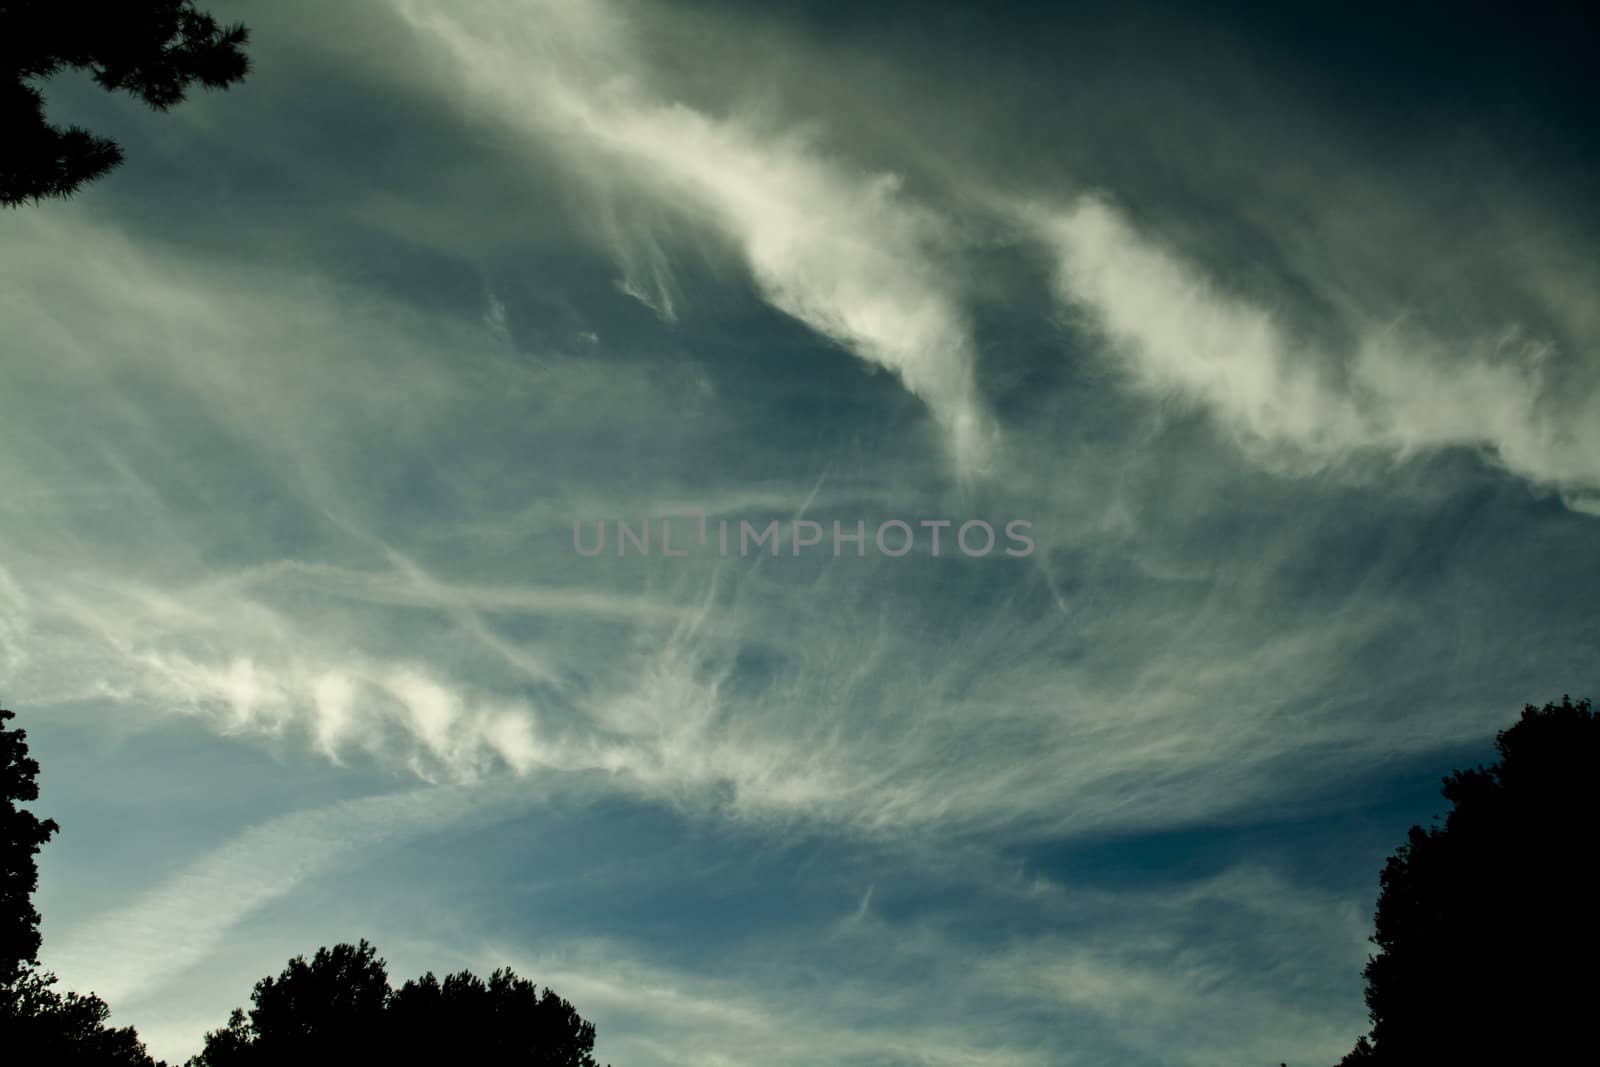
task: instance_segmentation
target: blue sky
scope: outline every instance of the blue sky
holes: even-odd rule
[[[19,713],[43,766],[41,808],[64,827],[40,861],[45,962],[71,987],[99,991],[160,1055],[182,1058],[291,955],[366,936],[398,975],[508,964],[575,1001],[616,1066],[1333,1063],[1365,1027],[1360,978],[1379,866],[1410,824],[1436,812],[1439,775],[1480,759],[1523,703],[1594,692],[1600,582],[1600,323],[1590,151],[1561,50],[1504,29],[1413,23],[1351,29],[1226,6],[1202,21],[1170,5],[1074,13],[881,5],[366,0],[211,4],[253,28],[246,83],[156,116],[67,75],[50,84],[51,114],[117,137],[128,163],[75,198],[8,213],[0,256],[0,696]],[[1027,521],[1028,555],[908,552],[580,556],[572,523],[702,515],[734,524]]]

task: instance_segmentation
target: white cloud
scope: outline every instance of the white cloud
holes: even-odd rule
[[[1117,208],[1101,197],[1086,196],[1063,211],[1030,210],[1032,226],[1059,256],[1057,282],[1062,300],[1086,313],[1141,388],[1205,408],[1255,456],[1271,466],[1314,470],[1368,449],[1403,457],[1421,450],[1458,446],[1482,448],[1512,473],[1565,493],[1576,507],[1600,488],[1600,380],[1591,372],[1559,392],[1546,374],[1551,347],[1510,329],[1497,338],[1445,342],[1400,323],[1353,322],[1359,346],[1345,356],[1291,336],[1270,310],[1229,295],[1197,268],[1138,232]]]
[[[436,788],[348,801],[269,819],[186,866],[162,885],[121,907],[50,938],[42,958],[68,988],[94,992],[121,1008],[158,995],[166,985],[211,954],[232,927],[251,913],[340,863],[352,863],[364,851],[382,843],[443,828],[488,810],[492,799],[481,791]]]
[[[1,392],[0,677],[10,702],[43,710],[101,696],[124,724],[186,714],[199,728],[419,777],[448,786],[286,816],[255,828],[128,905],[67,933],[59,959],[73,984],[131,998],[173,987],[244,918],[368,846],[445,824],[460,798],[529,792],[557,777],[742,824],[734,832],[780,843],[792,827],[861,845],[916,841],[916,883],[991,847],[1243,817],[1399,755],[1487,737],[1506,713],[1461,665],[1507,632],[1456,626],[1451,596],[1391,594],[1352,566],[1349,594],[1295,611],[1296,571],[1317,563],[1318,541],[1292,518],[1245,536],[1260,553],[1240,562],[1185,528],[1203,505],[1141,493],[1138,475],[1173,458],[1135,434],[1085,446],[1048,396],[1023,465],[1005,472],[1040,533],[1039,583],[916,560],[820,567],[575,566],[541,539],[573,514],[713,514],[929,504],[926,470],[867,455],[826,494],[762,477],[758,436],[723,437],[751,461],[719,485],[650,483],[646,459],[704,472],[706,453],[678,456],[664,427],[722,425],[719,398],[705,375],[606,351],[629,324],[557,322],[589,355],[515,351],[543,325],[507,283],[456,314],[334,281],[335,272],[139,243],[71,206],[11,219],[0,311],[33,359],[16,361],[22,387]],[[661,90],[610,5],[531,2],[404,6],[454,96],[520,134],[524,150],[560,154],[594,212],[550,227],[587,227],[616,258],[620,288],[671,324],[697,307],[672,261],[685,231],[732,248],[768,301],[922,397],[964,474],[994,464],[995,419],[984,407],[949,224],[879,166],[859,165],[815,130]],[[943,1064],[1062,1062],[1021,1041],[979,1033],[1012,1011],[1058,1014],[1123,1031],[1154,1060],[1265,1061],[1284,1030],[1332,1050],[1354,1000],[1309,1015],[1195,929],[1217,902],[1245,913],[1270,957],[1355,943],[1348,905],[1245,873],[1187,892],[1110,897],[1038,881],[1037,894],[1102,909],[1101,928],[981,950],[938,926],[895,926],[897,879],[867,881],[816,939],[853,938],[900,969],[893,979],[850,981],[801,1003],[851,968],[790,966],[808,944],[756,942],[763,965],[710,978],[606,946],[529,968],[580,1002],[645,1020],[628,1040],[629,1062],[836,1062],[843,1056]],[[1093,318],[1143,389],[1207,409],[1261,461],[1305,470],[1369,449],[1395,455],[1453,444],[1490,446],[1508,468],[1583,501],[1596,484],[1592,378],[1553,385],[1550,350],[1513,335],[1459,348],[1404,326],[1361,324],[1351,350],[1297,336],[1269,309],[1229,295],[1099,201],[1034,219],[1061,256],[1063,295]],[[359,202],[333,208],[481,267],[465,250],[479,236],[432,200],[396,206],[358,171]],[[650,455],[562,454],[549,443],[571,437],[589,445],[643,425]],[[1417,676],[1368,671],[1363,655],[1400,632],[1414,642]],[[1426,682],[1432,692],[1392,722],[1396,700]],[[564,278],[530,283],[560,301]],[[538,187],[526,211],[560,200]]]
[[[821,992],[801,981],[785,992],[783,985],[800,974],[764,974],[758,986],[747,978],[713,977],[649,963],[610,943],[567,945],[560,953],[533,954],[502,948],[486,951],[484,967],[508,965],[522,974],[534,975],[579,1005],[587,1017],[604,1019],[600,1045],[606,1057],[653,1067],[734,1067],[755,1062],[780,1065],[899,1062],[927,1067],[1024,1067],[1038,1063],[1037,1052],[1023,1039],[1010,1048],[995,1026],[961,1014],[955,1004],[936,1019],[904,1019],[904,997],[866,980],[839,980]]]
[[[801,131],[773,132],[650,95],[641,67],[609,8],[595,3],[532,4],[485,3],[446,12],[436,6],[400,3],[401,12],[448,48],[457,61],[459,80],[506,122],[564,151],[606,191],[619,186],[693,214],[735,241],[769,302],[873,364],[890,370],[925,403],[943,430],[958,470],[967,475],[983,472],[992,461],[998,430],[977,388],[972,337],[954,281],[938,262],[944,229],[937,218],[908,201],[894,175],[862,173],[829,156]],[[606,211],[604,231],[625,270],[624,289],[672,319],[678,299],[661,247],[647,229],[636,235]]]
[[[652,959],[638,947],[614,941],[559,942],[528,949],[497,943],[476,954],[475,965],[484,970],[504,965],[548,983],[599,1022],[604,1056],[639,1064],[848,1063],[982,1064],[1104,1063],[1135,1056],[1198,1067],[1279,1058],[1333,1061],[1363,1028],[1358,979],[1365,952],[1366,923],[1356,902],[1291,883],[1259,867],[1234,867],[1197,882],[1116,892],[1091,886],[1020,880],[983,859],[965,869],[951,862],[945,891],[960,901],[957,885],[983,886],[979,898],[895,920],[861,908],[828,931],[803,924],[689,966]],[[996,908],[1025,909],[1047,928],[1026,938],[972,936],[970,917]],[[1052,1021],[1042,1032],[1027,1022],[1042,1016]]]
[[[937,582],[903,584],[926,561],[844,563],[797,582],[798,571],[728,561],[704,568],[578,566],[569,549],[570,515],[837,505],[895,513],[903,469],[866,465],[831,499],[799,484],[735,482],[717,491],[662,486],[646,502],[587,484],[576,497],[527,480],[527,433],[590,434],[625,420],[676,419],[703,391],[665,392],[633,364],[595,369],[582,360],[512,361],[472,305],[459,322],[256,265],[247,286],[212,262],[166,259],[72,214],[18,222],[37,302],[17,304],[14,327],[51,358],[36,367],[47,394],[73,395],[86,436],[6,395],[0,468],[19,489],[6,516],[10,574],[0,633],[27,634],[30,652],[5,679],[9,701],[40,707],[108,696],[129,709],[128,723],[186,713],[222,732],[303,742],[332,759],[369,758],[443,782],[569,771],[601,775],[620,789],[749,821],[822,824],[875,835],[928,826],[1026,835],[1194,819],[1231,811],[1296,784],[1283,761],[1312,740],[1340,744],[1353,764],[1372,757],[1367,720],[1301,715],[1298,703],[1350,688],[1341,671],[1396,619],[1387,600],[1355,597],[1336,615],[1278,624],[1269,580],[1255,602],[1208,601],[1192,620],[1168,599],[1193,588],[1183,576],[1142,598],[1078,605],[1055,594],[1046,618],[1000,603],[939,603]],[[1049,547],[1106,541],[1098,502],[1071,478],[1032,482],[1026,503]],[[446,465],[471,491],[420,511],[365,489],[400,472]],[[1473,715],[1431,714],[1405,743],[1414,748],[1481,734],[1499,712],[1476,704]],[[467,431],[492,422],[461,459],[441,459]],[[747,645],[771,659],[755,679],[740,673]],[[49,487],[115,489],[38,498]],[[1044,649],[1084,649],[1067,667]],[[1204,716],[1226,706],[1228,732]]]

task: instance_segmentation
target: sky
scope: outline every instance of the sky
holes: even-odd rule
[[[1402,17],[1243,4],[1082,6],[484,0],[216,1],[211,13],[252,28],[248,81],[157,115],[69,73],[49,82],[50,115],[116,137],[128,162],[78,195],[0,218],[0,691],[42,762],[40,811],[63,827],[41,856],[42,959],[69,988],[97,991],[158,1055],[181,1060],[291,956],[365,936],[400,978],[507,965],[575,1002],[615,1067],[1332,1064],[1366,1027],[1361,980],[1379,868],[1410,826],[1440,812],[1439,777],[1482,760],[1524,704],[1596,692],[1600,575],[1600,205],[1583,24],[1424,3]]]

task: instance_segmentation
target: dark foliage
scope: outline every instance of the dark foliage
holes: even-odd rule
[[[38,969],[36,956],[40,945],[39,916],[30,899],[37,886],[36,854],[59,828],[53,820],[41,820],[17,804],[38,799],[38,762],[30,757],[25,731],[4,726],[15,714],[0,708],[0,1053],[6,1063],[54,1064],[63,1067],[156,1067],[133,1029],[106,1027],[109,1008],[99,997],[55,990],[55,977]]]
[[[238,1067],[305,1062],[478,1063],[551,1067],[597,1067],[592,1055],[595,1031],[567,1001],[504,968],[495,972],[487,983],[466,971],[439,980],[431,973],[391,991],[384,962],[368,942],[319,949],[310,961],[296,956],[277,978],[266,978],[256,984],[249,1013],[236,1008],[225,1027],[207,1034],[204,1051],[189,1061],[189,1067]]]
[[[0,986],[0,1047],[8,1063],[47,1064],[63,1067],[166,1067],[150,1057],[133,1027],[113,1028],[106,1025],[110,1009],[98,996],[58,992],[54,987],[55,977],[28,966],[14,981]]]
[[[38,799],[38,762],[30,757],[24,729],[10,729],[4,724],[15,717],[12,711],[0,709],[0,984],[15,980],[24,966],[35,961],[40,944],[39,915],[32,905],[31,896],[38,886],[37,852],[60,829],[54,820],[37,818],[33,813],[17,805]]]
[[[1573,1062],[1573,1051],[1593,1047],[1589,1013],[1595,994],[1594,966],[1600,946],[1600,923],[1591,874],[1600,752],[1600,724],[1587,701],[1524,708],[1520,721],[1497,736],[1498,761],[1486,767],[1457,772],[1444,780],[1443,796],[1453,804],[1442,825],[1414,828],[1382,872],[1373,942],[1379,947],[1364,969],[1372,1030],[1344,1060],[1343,1065]]]
[[[190,1061],[191,1067],[258,1067],[294,1063],[487,1063],[536,1067],[592,1067],[595,1030],[567,1001],[502,968],[486,982],[465,971],[439,980],[431,973],[391,990],[385,964],[368,942],[319,949],[310,960],[296,956],[277,977],[266,977],[254,986],[251,1011],[234,1010],[224,1028],[206,1034],[204,1050]],[[25,730],[4,727],[14,714],[0,708],[0,871],[0,943],[5,953],[0,974],[0,1062],[86,1067],[166,1067],[150,1058],[134,1029],[108,1027],[109,1007],[96,996],[57,992],[54,976],[38,969],[39,917],[30,900],[37,885],[36,853],[59,828],[52,820],[40,820],[17,804],[38,799],[38,761],[30,759]]]
[[[466,970],[439,980],[431,973],[407,983],[394,993],[389,1006],[393,1021],[390,1031],[396,1057],[405,1049],[420,1055],[425,1063],[457,1058],[464,1062],[537,1065],[541,1067],[594,1067],[593,1050],[595,1027],[581,1018],[571,1004],[546,987],[541,993],[533,983],[504,968],[495,971],[486,983]]]
[[[36,81],[70,68],[89,70],[97,84],[109,91],[126,91],[160,112],[182,101],[192,84],[222,89],[243,79],[250,63],[243,51],[249,32],[241,25],[223,27],[188,0],[0,0],[0,197],[0,204],[11,206],[50,197],[64,197],[118,165],[124,156],[118,144],[75,125],[64,129],[48,122],[44,112],[44,97]]]

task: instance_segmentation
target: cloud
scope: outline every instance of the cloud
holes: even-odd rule
[[[1113,891],[1016,876],[980,859],[962,875],[954,862],[944,869],[938,907],[898,902],[896,919],[865,911],[844,915],[831,930],[801,921],[690,964],[612,940],[564,940],[530,949],[499,941],[474,954],[481,969],[505,965],[550,984],[599,1021],[604,1055],[644,1065],[763,1062],[776,1064],[897,1062],[910,1064],[1165,1063],[1216,1065],[1276,1057],[1330,1060],[1345,1051],[1362,1025],[1358,985],[1366,943],[1363,910],[1355,902],[1293,883],[1252,864],[1227,868],[1211,877],[1171,886]],[[1034,920],[1029,936],[973,934],[998,910]]]
[[[1373,642],[1414,622],[1410,611],[1354,577],[1351,595],[1307,612],[1284,605],[1278,566],[1303,566],[1316,532],[1291,525],[1265,529],[1239,559],[1172,531],[1214,516],[1211,502],[1161,483],[1133,493],[1127,456],[1077,453],[1060,426],[1026,428],[1040,470],[993,506],[1034,518],[1042,563],[1001,571],[943,558],[836,560],[817,570],[749,561],[579,560],[570,549],[571,516],[813,509],[817,518],[934,514],[971,503],[917,490],[928,469],[868,450],[835,484],[773,477],[761,410],[730,453],[714,390],[649,371],[649,361],[511,352],[476,288],[454,315],[253,261],[240,281],[222,261],[137,247],[118,229],[71,212],[18,223],[30,264],[12,322],[26,342],[53,358],[28,366],[36,396],[72,399],[74,432],[44,403],[7,396],[1,466],[18,491],[5,501],[8,568],[3,634],[28,634],[30,655],[14,659],[7,699],[38,706],[112,697],[139,723],[184,714],[233,737],[292,740],[337,761],[369,760],[443,783],[567,773],[599,776],[620,790],[721,817],[782,828],[825,826],[854,834],[1003,832],[1014,838],[1223,817],[1298,787],[1297,754],[1312,744],[1339,746],[1346,771],[1379,758],[1371,727],[1383,704],[1346,698]],[[1408,750],[1481,735],[1499,713],[1480,695],[1469,714],[1419,710]],[[643,448],[601,447],[621,424],[642,427]],[[668,474],[639,496],[633,471],[656,457]],[[753,476],[719,468],[733,455],[755,457]]]
[[[1572,506],[1585,510],[1600,484],[1600,381],[1592,373],[1559,391],[1547,368],[1555,355],[1550,345],[1509,327],[1498,337],[1443,341],[1402,321],[1353,320],[1354,349],[1344,353],[1292,335],[1269,309],[1229,294],[1195,266],[1139,232],[1117,207],[1101,196],[1085,196],[1062,211],[1032,210],[1034,230],[1056,252],[1058,295],[1104,337],[1138,389],[1204,409],[1256,459],[1283,470],[1318,470],[1365,452],[1403,457],[1447,447],[1479,448],[1512,474],[1563,493]]]
[[[1467,446],[1582,507],[1595,486],[1593,319],[1583,270],[1517,270],[1572,318],[1566,335],[1485,287],[1420,313],[1371,296],[1440,248],[1387,273],[1365,268],[1396,253],[1340,201],[1320,229],[1284,221],[1318,196],[1333,141],[1270,201],[1247,181],[1274,168],[1245,151],[1308,127],[1186,112],[1189,86],[1128,77],[1123,48],[1074,64],[1075,92],[1045,108],[1026,64],[966,95],[895,26],[893,56],[817,48],[805,30],[722,47],[748,25],[671,6],[526,3],[257,7],[264,61],[247,121],[197,99],[166,127],[212,140],[130,136],[128,172],[73,203],[9,218],[0,299],[10,359],[0,407],[0,678],[8,704],[49,716],[99,712],[129,776],[168,774],[197,748],[238,758],[228,803],[259,811],[281,769],[326,790],[366,777],[437,785],[264,820],[215,852],[181,856],[206,819],[171,807],[151,836],[176,873],[141,894],[113,859],[80,853],[65,910],[105,909],[47,944],[72,984],[127,998],[182,1053],[288,951],[367,932],[396,960],[426,936],[465,966],[515,965],[577,1000],[619,1063],[1222,1063],[1334,1058],[1358,1028],[1362,904],[1248,866],[1194,883],[1107,889],[1079,862],[1052,882],[1015,869],[1055,850],[1162,849],[1167,841],[1286,841],[1277,823],[1328,810],[1402,761],[1488,738],[1520,700],[1592,669],[1594,559],[1585,523],[1424,454]],[[570,550],[572,517],[928,518],[971,512],[1033,520],[1034,559],[580,559]],[[543,815],[493,843],[452,838],[452,865],[425,849],[404,881],[372,856],[388,844],[530,801]],[[1022,215],[1022,238],[974,248],[974,229],[1015,239],[1007,197],[1107,173],[1143,222],[1098,198]],[[1057,252],[1061,301],[1108,358],[1062,360],[1036,285],[1038,248]],[[662,859],[628,841],[641,823],[698,859],[671,900]],[[1255,464],[1301,475],[1379,459],[1387,479],[1263,478]],[[1234,227],[1257,230],[1259,264],[1212,255]],[[577,855],[518,867],[518,852],[566,831]],[[899,389],[922,398],[916,433],[884,411]],[[193,178],[181,191],[140,184],[139,162]],[[747,288],[812,332],[749,311]],[[899,851],[840,874],[827,856]],[[887,370],[887,390],[853,388],[859,368]],[[508,947],[461,960],[472,941]]]
[[[602,1020],[604,1055],[651,1067],[703,1064],[727,1067],[754,1062],[775,1064],[896,1062],[929,1067],[1017,1067],[1037,1063],[1037,1052],[1025,1038],[1012,1048],[988,1026],[968,1016],[909,1022],[902,1017],[903,999],[871,981],[843,980],[821,994],[802,980],[784,991],[786,975],[761,975],[761,982],[698,974],[634,959],[613,943],[566,945],[559,953],[530,953],[502,947],[485,952],[486,966],[505,964],[523,974],[534,975],[585,1008],[586,1016]]]
[[[353,864],[365,849],[445,828],[489,810],[491,798],[480,791],[440,788],[352,800],[272,818],[244,832],[227,844],[195,860],[160,886],[127,904],[73,928],[47,945],[43,960],[69,987],[96,993],[120,1007],[158,996],[167,985],[210,955],[238,922],[262,907],[341,864]]]
[[[419,28],[447,47],[458,63],[456,76],[475,102],[542,143],[553,142],[585,173],[599,173],[602,191],[619,185],[711,224],[736,244],[768,302],[872,364],[889,370],[925,402],[943,431],[954,461],[964,475],[982,473],[992,461],[998,433],[976,383],[974,346],[957,285],[939,261],[946,229],[937,217],[908,200],[895,175],[863,173],[828,155],[805,130],[772,131],[651,95],[644,70],[608,6],[585,4],[482,4],[447,14],[434,7],[401,2],[399,9]],[[680,301],[662,247],[650,232],[618,225],[615,210],[602,210],[603,234],[624,267],[623,288],[671,320]]]
[[[1018,942],[984,960],[979,974],[1012,996],[1041,1002],[1104,1033],[1126,1055],[1167,1062],[1179,1048],[1178,1062],[1209,1067],[1271,1059],[1331,1060],[1345,1052],[1363,1025],[1356,988],[1368,945],[1365,910],[1351,899],[1295,884],[1262,867],[1245,863],[1176,888],[1134,890],[1117,903],[1069,885],[1041,882],[1038,892],[1081,915],[1071,931]],[[1110,915],[1104,922],[1091,919],[1103,907]]]

